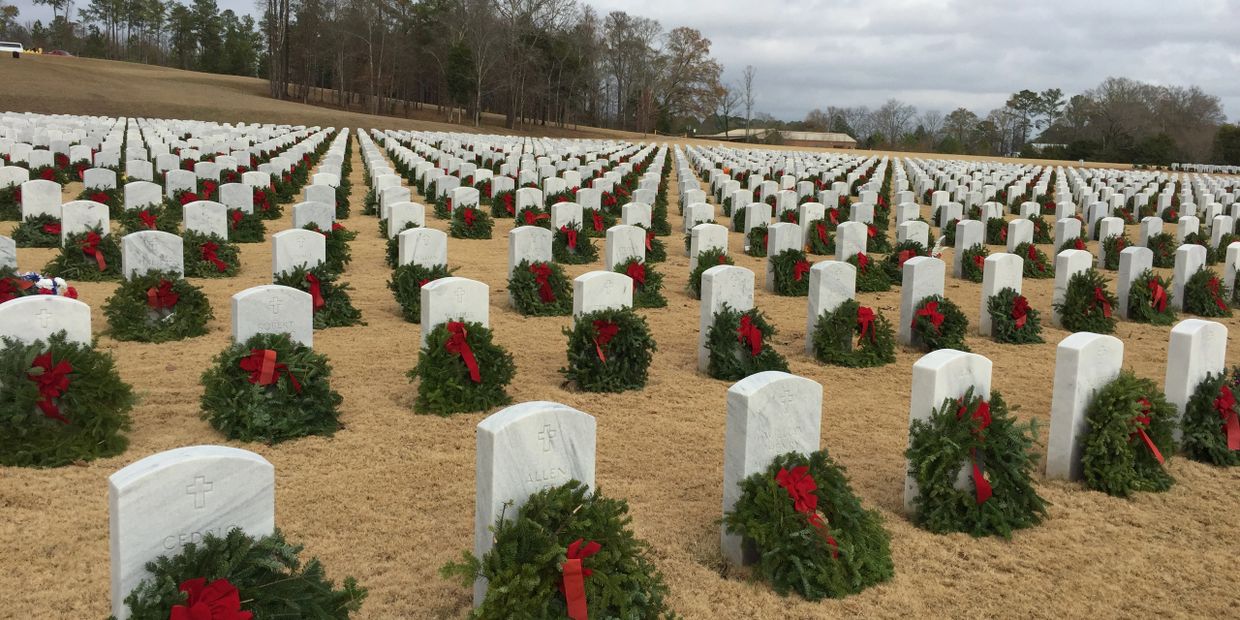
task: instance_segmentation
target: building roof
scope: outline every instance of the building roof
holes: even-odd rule
[[[784,140],[803,142],[834,142],[852,144],[856,144],[856,140],[844,133],[828,132],[813,132],[778,130]],[[763,138],[773,131],[778,131],[767,128],[752,128],[748,130],[741,128],[721,133],[709,135],[697,135],[698,138],[722,140],[741,140],[747,137]]]

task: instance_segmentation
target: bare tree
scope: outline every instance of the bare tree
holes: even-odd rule
[[[878,132],[882,135],[887,144],[892,145],[898,144],[909,129],[910,123],[916,114],[916,108],[893,98],[888,100],[883,106],[874,112],[874,123]]]
[[[742,74],[741,86],[740,90],[741,101],[746,113],[746,132],[745,141],[749,142],[753,115],[753,109],[756,101],[756,97],[754,81],[756,76],[756,68],[751,65],[747,65]]]
[[[721,128],[724,133],[728,132],[730,127],[730,120],[739,102],[739,95],[737,89],[721,83],[717,83],[714,88],[714,113],[716,117],[717,126]]]
[[[944,123],[944,117],[942,113],[936,110],[927,110],[921,114],[918,123],[925,132],[928,138],[932,143],[938,140],[943,129]]]

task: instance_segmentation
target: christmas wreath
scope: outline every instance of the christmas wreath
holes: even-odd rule
[[[1121,371],[1120,376],[1097,392],[1086,413],[1088,431],[1082,440],[1082,463],[1084,483],[1089,488],[1124,498],[1135,491],[1165,491],[1175,482],[1163,467],[1164,454],[1171,454],[1176,448],[1173,433],[1176,412],[1174,406],[1167,402],[1161,390],[1150,380],[1137,377],[1129,371]]]
[[[436,265],[430,268],[413,262],[395,267],[391,280],[387,284],[388,288],[392,291],[398,304],[401,308],[402,316],[407,322],[420,323],[421,287],[431,281],[450,276],[453,272],[445,265]]]
[[[552,262],[532,262],[524,260],[514,267],[508,283],[508,290],[518,312],[527,316],[562,316],[572,314],[572,285],[565,275],[562,267]]]
[[[1066,240],[1058,249],[1058,252],[1062,252],[1066,250],[1076,250],[1089,251],[1085,241],[1082,237],[1078,236]]]
[[[906,240],[896,244],[884,259],[881,266],[886,273],[890,283],[902,284],[903,264],[912,258],[921,256],[930,257],[930,250],[918,241]]]
[[[446,194],[436,198],[432,206],[432,211],[434,216],[439,219],[450,219],[453,209],[452,198]]]
[[[49,214],[27,216],[13,230],[11,237],[14,241],[16,246],[22,248],[54,248],[60,246],[61,238],[61,223],[59,219]]]
[[[256,334],[245,342],[232,344],[214,359],[214,365],[201,375],[204,390],[201,400],[202,415],[214,428],[230,439],[274,443],[309,435],[332,435],[340,426],[337,409],[343,398],[331,389],[329,381],[331,370],[326,358],[305,345],[292,341],[288,334]]]
[[[239,249],[236,244],[231,243],[215,235],[207,235],[187,230],[183,235],[183,257],[186,277],[214,278],[232,277],[238,274],[240,268],[239,259]]]
[[[816,220],[812,222],[813,229],[809,237],[808,250],[810,254],[827,256],[836,254],[835,238],[828,226],[823,220]]]
[[[934,533],[963,532],[976,537],[996,535],[1009,539],[1013,531],[1038,524],[1047,516],[1045,500],[1038,495],[1032,485],[1031,474],[1038,457],[1034,450],[1035,424],[1021,425],[1011,416],[1000,394],[993,390],[989,403],[971,389],[960,399],[947,398],[926,420],[915,420],[911,425],[908,451],[909,475],[917,482],[919,493],[915,501],[914,523]]]
[[[505,190],[497,193],[490,199],[491,213],[493,218],[515,218],[515,190]]]
[[[239,528],[233,528],[222,538],[210,532],[204,534],[201,541],[188,543],[174,556],[163,556],[145,565],[149,575],[124,599],[132,620],[242,620],[276,618],[346,619],[360,608],[368,592],[348,576],[339,590],[326,577],[324,568],[316,557],[302,566],[299,556],[304,547],[289,544],[280,531],[260,538],[249,536]]]
[[[388,267],[395,269],[398,265],[399,259],[399,244],[400,238],[398,234],[389,238],[384,231],[382,238],[386,239],[385,244],[385,261]],[[401,232],[412,229],[419,228],[418,224],[411,222],[407,222]],[[380,220],[381,225],[387,224],[384,221]]]
[[[16,184],[5,187],[0,187],[0,220],[7,221],[21,221],[20,194],[20,184]]]
[[[1229,317],[1233,314],[1226,300],[1221,278],[1212,270],[1203,267],[1191,276],[1184,285],[1183,311],[1205,317]]]
[[[960,262],[961,268],[961,277],[966,280],[979,283],[983,281],[985,258],[990,255],[988,249],[985,245],[977,244],[963,250]]]
[[[78,195],[77,200],[87,200],[97,202],[103,204],[109,208],[109,217],[116,217],[122,210],[121,190],[114,188],[86,188]]]
[[[476,322],[450,321],[437,326],[428,334],[416,365],[408,374],[410,380],[419,379],[414,411],[442,415],[455,413],[483,411],[508,404],[511,400],[504,388],[510,383],[515,373],[515,366],[511,354],[494,342],[492,330]]]
[[[374,186],[372,184],[363,198],[362,214],[373,216],[379,215],[379,202],[377,192]]]
[[[812,266],[803,251],[794,249],[787,249],[776,255],[768,258],[772,267],[774,278],[774,293],[783,296],[804,296],[808,294],[809,284],[809,276]],[[699,267],[702,262],[699,258]]]
[[[68,235],[59,253],[45,267],[43,271],[57,274],[67,279],[93,282],[118,279],[120,275],[121,259],[121,251],[117,239],[112,235],[104,235],[98,227],[87,232]]]
[[[248,214],[238,209],[229,209],[227,213],[229,230],[228,235],[229,239],[236,243],[263,243],[266,239],[266,230],[264,221],[256,214],[252,213]]]
[[[823,449],[808,455],[789,453],[776,457],[765,472],[755,474],[740,482],[741,494],[733,510],[724,515],[724,525],[730,534],[744,537],[745,544],[755,546],[759,558],[755,568],[757,576],[770,584],[782,596],[794,591],[804,598],[814,601],[824,598],[841,598],[890,579],[895,574],[890,552],[890,538],[877,511],[864,509],[850,486],[843,467],[835,463]]]
[[[776,331],[757,308],[742,312],[732,308],[725,303],[716,313],[706,336],[706,347],[709,352],[707,373],[711,378],[735,381],[759,372],[774,370],[788,372],[787,361],[768,343]]]
[[[637,258],[633,257],[615,266],[615,272],[627,275],[632,279],[634,284],[633,295],[633,308],[661,308],[667,305],[666,298],[661,294],[662,284],[662,275],[653,268],[647,265]]]
[[[953,218],[940,228],[940,233],[944,240],[944,245],[947,247],[954,247],[955,245],[956,231],[957,225],[960,221],[958,218]],[[939,220],[936,216],[935,221]]]
[[[689,276],[688,289],[691,296],[695,299],[701,299],[701,287],[702,275],[706,270],[719,265],[735,265],[734,261],[724,248],[711,248],[698,254],[696,265]]]
[[[308,269],[304,266],[299,266],[281,273],[274,278],[274,284],[286,286],[307,292],[312,296],[313,323],[314,329],[322,329],[366,324],[361,320],[361,313],[352,304],[348,291],[351,287],[346,283],[337,283],[335,274],[322,264]]]
[[[835,310],[822,313],[818,318],[813,329],[813,343],[815,356],[820,362],[847,367],[875,367],[895,362],[893,327],[882,314],[861,305],[854,298],[841,303]]]
[[[1134,322],[1149,323],[1156,325],[1170,325],[1175,321],[1176,313],[1171,304],[1172,293],[1170,280],[1157,275],[1152,269],[1145,269],[1130,285],[1128,297],[1128,318]]]
[[[63,331],[47,339],[29,344],[5,338],[0,353],[0,427],[4,440],[0,444],[0,466],[53,467],[120,454],[127,447],[127,440],[121,433],[129,429],[129,412],[135,401],[131,387],[121,380],[111,355],[84,344],[68,342]]]
[[[1027,299],[1013,288],[1005,287],[987,300],[987,310],[991,319],[992,335],[997,342],[1012,344],[1031,344],[1044,342],[1041,335],[1040,313],[1031,307]]]
[[[750,256],[759,258],[767,256],[767,245],[769,230],[768,226],[764,224],[755,226],[746,234],[746,246],[745,253]]]
[[[1174,265],[1175,253],[1178,246],[1174,237],[1171,233],[1164,232],[1151,235],[1147,238],[1146,245],[1153,253],[1153,267],[1160,268],[1172,268]]]
[[[891,281],[886,268],[864,253],[859,253],[848,258],[846,262],[856,267],[856,290],[860,292],[885,292],[891,289]]]
[[[466,239],[490,239],[492,235],[493,219],[488,215],[476,207],[469,206],[457,209],[453,212],[449,231],[452,237]]]
[[[881,227],[873,223],[867,224],[867,250],[871,252],[882,253],[890,252],[891,248],[890,240],[887,234],[885,225]]]
[[[1108,290],[1105,279],[1097,270],[1091,268],[1071,276],[1062,303],[1055,304],[1055,308],[1060,314],[1062,327],[1068,331],[1107,334],[1114,332],[1117,321],[1113,316],[1113,308],[1118,302],[1117,297]]]
[[[180,223],[180,218],[174,219],[170,210],[161,205],[152,205],[137,209],[122,210],[114,219],[119,223],[123,235],[148,230],[157,230],[177,234]]]
[[[1007,241],[1007,223],[1003,218],[997,217],[992,217],[986,220],[985,243],[992,245],[1005,245]]]
[[[667,257],[666,246],[664,242],[656,236],[656,232],[651,229],[645,229],[645,258],[647,263],[658,263],[666,261]]]
[[[583,234],[579,223],[571,221],[554,232],[552,251],[554,260],[559,263],[566,264],[587,264],[597,260],[597,249],[589,239],[587,235]]]
[[[1023,258],[1023,276],[1032,279],[1046,279],[1054,277],[1054,266],[1052,261],[1040,250],[1035,245],[1028,243],[1021,243],[1015,249],[1014,254]]]
[[[604,238],[606,235],[606,230],[615,225],[616,221],[615,216],[602,210],[598,210],[584,209],[586,237]]]
[[[745,224],[745,213],[746,209],[742,209],[734,212],[731,216],[732,232],[744,232]]]
[[[1104,261],[1103,268],[1109,270],[1117,270],[1119,265],[1120,254],[1122,250],[1132,245],[1130,239],[1125,235],[1111,235],[1102,241],[1102,246],[1104,254]]]
[[[550,214],[544,209],[531,206],[521,210],[516,219],[519,225],[544,228],[549,230],[551,229]]]
[[[616,392],[643,388],[647,382],[648,367],[657,348],[645,319],[628,308],[613,308],[586,313],[576,319],[572,328],[563,330],[568,339],[566,367],[560,369],[566,380],[574,383],[584,392]]]
[[[1240,387],[1240,376],[1234,367],[1230,372],[1212,373],[1199,383],[1186,406],[1182,422],[1184,451],[1189,458],[1219,466],[1240,466],[1240,408],[1237,403],[1236,392]]]
[[[104,303],[103,310],[108,322],[111,336],[119,341],[164,342],[200,336],[207,333],[206,323],[214,317],[209,301],[200,289],[173,272],[153,272],[127,278]]]
[[[932,295],[922,299],[916,304],[911,326],[912,344],[927,352],[942,349],[969,350],[965,342],[965,336],[968,326],[968,320],[961,310],[954,303],[940,295]]]
[[[327,271],[334,274],[340,274],[351,261],[351,254],[349,243],[356,238],[357,233],[348,229],[337,223],[333,223],[330,231],[322,231],[315,223],[308,224],[303,228],[322,234],[325,239],[325,261],[321,266]]]
[[[1033,242],[1036,244],[1049,244],[1053,242],[1051,227],[1044,218],[1035,215],[1029,219],[1034,223]]]
[[[576,480],[532,494],[514,516],[503,512],[492,529],[494,545],[481,559],[466,550],[460,563],[449,563],[440,570],[442,577],[457,580],[464,587],[471,587],[479,577],[488,580],[486,598],[470,614],[475,620],[506,620],[512,618],[638,618],[649,619],[674,617],[665,600],[668,590],[659,571],[647,557],[648,545],[635,537],[629,528],[628,503],[603,496],[597,489],[593,492],[584,484]]]

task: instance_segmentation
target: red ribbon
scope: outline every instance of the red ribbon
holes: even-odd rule
[[[322,296],[321,283],[320,279],[312,273],[307,273],[305,279],[309,284],[309,292],[312,296],[312,300],[313,310],[316,311],[320,309],[325,305],[325,301]]]
[[[301,393],[301,385],[286,365],[277,361],[277,352],[269,349],[252,349],[250,356],[240,359],[239,366],[242,370],[250,373],[249,382],[261,386],[269,386],[275,384],[282,372],[287,377],[297,393]]]
[[[51,181],[55,180],[55,170],[51,168],[44,168],[40,173],[41,179]]]
[[[173,283],[165,279],[161,279],[157,287],[152,287],[147,290],[147,299],[148,307],[155,310],[168,309],[173,309],[179,300],[179,296],[173,289]]]
[[[990,483],[985,477],[977,460],[977,451],[973,449],[970,456],[972,467],[972,475],[974,482],[976,503],[980,505],[990,499],[993,491]],[[970,418],[978,422],[977,427],[971,431],[977,437],[979,441],[984,441],[983,433],[992,421],[989,403],[981,400]],[[962,401],[958,410],[958,419],[962,419],[967,412],[967,407]]]
[[[1156,278],[1151,278],[1147,283],[1148,288],[1152,296],[1152,307],[1159,313],[1165,312],[1167,305],[1167,296],[1165,288],[1163,288]]]
[[[242,221],[244,217],[244,213],[240,210],[235,210],[231,212],[231,230],[237,230],[238,226]]]
[[[474,224],[476,218],[476,214],[472,208],[465,208],[463,211],[463,218],[466,225],[472,227]]]
[[[592,211],[592,221],[593,227],[596,232],[600,232],[604,230],[604,221],[601,215],[596,211]]]
[[[539,289],[539,295],[542,302],[547,303],[554,302],[556,298],[549,281],[552,272],[549,266],[544,263],[533,263],[529,268],[534,275]]]
[[[594,340],[597,354],[601,362],[607,362],[606,357],[603,350],[608,344],[618,333],[618,325],[609,321],[603,320],[596,320],[592,323],[596,333]]]
[[[102,239],[100,235],[93,231],[89,231],[79,246],[86,255],[94,258],[100,271],[104,271],[107,267],[106,261],[102,252],[98,250],[98,245]]]
[[[933,326],[936,330],[940,329],[945,317],[942,313],[938,312],[938,301],[931,301],[927,303],[915,313],[913,324],[915,326],[917,318],[922,317],[928,317]]]
[[[1101,287],[1096,287],[1094,293],[1094,299],[1095,305],[1100,305],[1102,309],[1104,317],[1109,318],[1111,317],[1112,311],[1110,303],[1107,299]]]
[[[601,549],[601,545],[594,541],[586,542],[579,538],[568,546],[566,554],[566,560],[562,568],[563,577],[560,587],[565,597],[568,617],[572,620],[588,620],[588,608],[584,584],[584,579],[592,575],[592,570],[583,566],[584,560],[596,554]]]
[[[148,229],[155,230],[157,227],[157,218],[148,211],[150,210],[141,210],[138,215],[144,226]]]
[[[860,272],[864,274],[867,270],[870,261],[864,252],[856,254],[857,261],[857,265]]]
[[[857,317],[857,327],[859,331],[859,344],[867,335],[872,343],[876,338],[876,333],[873,327],[876,317],[874,312],[870,307],[858,306]]]
[[[1156,445],[1146,431],[1151,421],[1151,414],[1152,405],[1148,399],[1143,398],[1138,401],[1142,406],[1142,413],[1133,419],[1134,422],[1137,426],[1137,430],[1130,436],[1135,436],[1139,435],[1159,464],[1164,464],[1164,458],[1161,454]]]
[[[838,209],[830,209],[827,213],[833,225],[838,225]]]
[[[450,336],[444,346],[449,353],[460,355],[469,372],[471,380],[475,383],[481,383],[480,371],[473,353],[467,341],[467,333],[466,325],[462,322],[448,322],[447,326]]]
[[[828,244],[829,242],[828,232],[824,223],[820,222],[816,222],[815,226],[818,239],[824,244]]]
[[[817,508],[818,498],[816,494],[817,486],[813,478],[808,472],[808,466],[799,466],[790,471],[783,467],[776,475],[776,482],[787,491],[794,504],[794,509],[798,512],[807,516],[807,520],[811,525],[820,530],[827,543],[832,549],[832,556],[838,559],[838,542],[827,532],[827,526]]]
[[[750,351],[753,356],[757,356],[761,353],[762,345],[762,335],[760,329],[753,322],[748,314],[741,316],[740,324],[737,331],[739,341],[743,345],[748,344]]]
[[[1021,329],[1026,325],[1028,311],[1030,310],[1030,305],[1026,297],[1019,295],[1014,299],[1010,317],[1014,319],[1016,329]]]
[[[1074,240],[1074,245],[1075,249],[1080,250],[1085,250],[1086,246],[1083,240],[1079,237]]]
[[[575,250],[577,247],[577,230],[563,226],[560,227],[560,231],[565,234],[567,247]]]
[[[871,224],[867,226],[867,237],[871,238],[875,237],[877,233],[877,228]]]
[[[200,250],[202,259],[213,263],[220,273],[227,271],[227,264],[217,257],[217,253],[219,246],[216,242],[208,241],[203,243]]]
[[[104,192],[96,192],[91,196],[91,200],[101,203],[107,203],[109,199],[108,194]]]
[[[54,363],[50,351],[36,357],[33,362],[31,370],[40,369],[38,373],[31,372],[26,376],[37,384],[42,399],[36,404],[45,416],[65,424],[69,423],[68,419],[62,414],[54,400],[60,396],[69,386],[69,375],[73,370],[72,366],[64,360],[58,363]]]
[[[42,231],[48,234],[53,235],[60,235],[62,231],[61,225],[58,223],[47,223],[42,226]]]
[[[503,194],[501,199],[503,203],[505,210],[509,215],[514,214],[515,210],[514,202],[515,198],[514,194],[510,192]]]
[[[644,264],[639,262],[634,262],[629,264],[626,270],[626,274],[636,282],[639,286],[645,286],[646,278],[646,269]]]
[[[527,209],[522,212],[522,216],[526,225],[535,225],[542,220],[550,219],[549,214],[539,213],[532,209]]]
[[[1228,448],[1231,452],[1240,450],[1240,419],[1235,408],[1236,402],[1235,396],[1228,386],[1224,385],[1220,388],[1219,397],[1212,403],[1223,421],[1223,431],[1226,435]]]
[[[972,258],[973,262],[977,268],[982,269],[984,268],[985,257],[980,254],[975,254]]]
[[[180,202],[183,206],[191,202],[197,201],[199,199],[196,193],[187,191],[182,193],[180,198]]]
[[[1220,281],[1216,276],[1215,278],[1211,278],[1207,284],[1207,289],[1216,305],[1220,310],[1225,312],[1227,309],[1227,305],[1220,296]]]
[[[1030,244],[1027,252],[1027,256],[1030,261],[1037,262],[1037,250],[1034,245]]]
[[[225,579],[219,579],[208,584],[206,578],[197,578],[180,583],[179,590],[187,595],[185,605],[174,605],[170,612],[169,620],[251,620],[253,616],[252,612],[241,610],[241,600],[237,588]]]
[[[808,261],[800,260],[794,265],[794,279],[798,282],[802,280],[804,276],[810,272],[812,267]]]
[[[902,268],[906,261],[914,257],[917,257],[918,255],[917,251],[913,250],[902,250],[898,255],[898,265]]]
[[[656,234],[652,231],[646,233],[645,240],[645,249],[648,251],[652,250],[652,241]]]

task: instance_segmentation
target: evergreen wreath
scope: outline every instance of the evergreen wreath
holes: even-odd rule
[[[636,257],[632,257],[616,266],[613,271],[630,276],[634,282],[633,295],[633,308],[661,308],[667,305],[666,298],[661,294],[663,276],[652,267],[646,264]]]
[[[610,308],[583,314],[575,320],[571,329],[566,328],[562,331],[567,337],[567,365],[559,370],[568,382],[572,382],[581,390],[587,392],[617,392],[644,388],[648,379],[648,369],[657,348],[645,319],[628,308]]]
[[[1036,244],[1049,244],[1053,242],[1051,227],[1043,217],[1036,215],[1030,218],[1034,225],[1033,242]]]
[[[1211,250],[1215,264],[1225,261],[1228,247],[1231,243],[1240,241],[1240,235],[1229,232],[1221,235],[1219,239],[1219,244]]]
[[[581,568],[583,581],[575,582],[583,594],[591,618],[675,618],[665,602],[668,590],[660,573],[647,557],[649,546],[634,536],[630,528],[627,502],[606,498],[597,488],[593,491],[575,479],[560,486],[548,488],[532,494],[523,506],[510,516],[506,508],[491,528],[494,541],[492,549],[480,558],[465,550],[460,563],[449,563],[440,569],[441,576],[458,581],[463,588],[471,587],[478,578],[485,578],[489,585],[485,599],[469,615],[475,620],[506,620],[512,618],[568,618],[568,608],[562,588],[567,580],[563,568],[569,560]]]
[[[909,446],[906,453],[909,463],[909,472],[919,487],[914,516],[916,525],[935,533],[962,532],[975,537],[995,535],[1010,539],[1013,531],[1038,524],[1047,516],[1045,500],[1038,495],[1032,484],[1032,472],[1039,455],[1034,453],[1036,430],[1035,422],[1020,424],[1010,415],[1000,392],[992,391],[989,404],[970,387],[962,399],[947,398],[926,420],[916,420],[911,424]],[[971,469],[970,482],[963,489],[957,487],[962,467]]]
[[[689,277],[688,290],[693,299],[701,299],[701,287],[702,275],[706,270],[719,265],[736,265],[734,261],[724,248],[710,248],[698,254],[696,265]]]
[[[988,249],[985,245],[977,244],[963,250],[960,262],[961,268],[961,277],[966,280],[978,283],[982,282],[984,274],[984,268],[985,258],[990,255]]]
[[[1007,241],[1007,223],[1002,217],[991,217],[986,220],[985,243],[992,245],[1005,245]]]
[[[902,269],[905,262],[912,258],[921,256],[930,257],[930,249],[917,241],[911,240],[905,240],[896,244],[883,260],[881,265],[891,283],[902,284]]]
[[[364,196],[363,201],[362,214],[364,215],[375,216],[379,214],[379,205],[377,192],[374,186],[371,185]]]
[[[644,229],[645,239],[645,258],[647,263],[659,263],[667,260],[666,244],[662,240],[658,238],[654,230],[638,226]]]
[[[1214,465],[1227,467],[1240,465],[1240,417],[1235,394],[1239,387],[1237,369],[1233,368],[1230,372],[1212,373],[1199,383],[1186,405],[1182,421],[1184,451],[1189,458]]]
[[[54,273],[68,280],[83,282],[96,282],[106,280],[115,280],[120,278],[121,252],[119,244],[114,235],[103,235],[101,229],[97,227],[87,232],[68,235],[58,255],[48,262],[43,271],[49,273]]]
[[[273,284],[286,286],[307,292],[312,296],[313,322],[314,329],[322,329],[366,324],[361,320],[361,313],[352,304],[348,292],[351,288],[348,283],[338,283],[336,274],[323,265],[307,268],[303,264],[276,275]]]
[[[107,318],[111,337],[121,341],[162,342],[178,340],[205,335],[207,331],[206,323],[214,317],[209,301],[202,291],[175,272],[152,271],[126,279],[104,303],[103,310]]]
[[[520,314],[527,316],[565,316],[572,313],[573,289],[561,266],[552,262],[547,262],[522,260],[514,267],[508,283],[508,289],[515,307]]]
[[[957,224],[961,221],[957,218],[954,218],[949,220],[946,225],[940,228],[940,233],[944,240],[945,247],[955,247],[956,231]],[[934,220],[938,221],[937,216]]]
[[[516,218],[516,222],[520,225],[538,227],[551,230],[551,217],[547,210],[533,206],[528,206],[520,211]]]
[[[0,187],[0,220],[7,221],[21,221],[20,194],[20,184],[4,187]]]
[[[418,362],[407,374],[410,380],[418,379],[417,395],[414,408],[417,413],[429,413],[444,416],[455,413],[478,412],[509,404],[511,400],[504,388],[510,383],[516,371],[512,355],[493,341],[493,331],[479,323],[452,321],[438,325],[428,334],[426,343],[420,351]]]
[[[1126,235],[1112,235],[1102,241],[1102,247],[1105,254],[1103,268],[1109,270],[1117,270],[1119,265],[1120,255],[1123,249],[1133,246],[1130,240]]]
[[[881,366],[895,361],[895,340],[891,323],[882,314],[861,305],[853,298],[841,303],[835,310],[822,313],[818,318],[813,329],[813,345],[816,359],[824,363],[853,368]]]
[[[803,251],[795,249],[787,249],[767,259],[772,267],[774,278],[774,291],[777,295],[786,296],[807,296],[809,287],[809,276],[812,266]],[[699,267],[702,262],[699,258]]]
[[[1175,322],[1176,313],[1171,303],[1172,297],[1171,281],[1158,275],[1151,269],[1146,269],[1130,284],[1128,299],[1128,317],[1131,321],[1159,325],[1170,325]]]
[[[768,343],[777,331],[756,308],[743,312],[733,309],[725,303],[716,313],[707,333],[705,345],[709,353],[707,374],[714,379],[736,381],[759,372],[774,370],[788,372],[786,359]]]
[[[177,234],[179,229],[180,219],[173,219],[171,211],[161,204],[131,209],[122,209],[114,219],[120,224],[122,235],[149,230],[157,230]]]
[[[330,388],[331,369],[325,356],[302,344],[292,341],[288,334],[256,334],[243,343],[234,343],[221,352],[201,377],[204,390],[201,400],[202,416],[217,430],[230,439],[251,442],[275,443],[308,435],[331,435],[340,428],[338,408],[343,398]]]
[[[767,256],[767,244],[769,232],[769,227],[764,224],[752,227],[746,235],[746,241],[747,245],[745,252],[748,256],[761,258]]]
[[[1040,312],[1030,307],[1028,299],[1010,287],[1005,287],[987,300],[987,311],[991,320],[992,337],[998,342],[1012,344],[1032,344],[1045,342],[1041,336]]]
[[[1184,312],[1204,317],[1228,317],[1232,316],[1232,311],[1226,300],[1226,295],[1222,285],[1222,280],[1213,270],[1203,267],[1187,279],[1183,291],[1184,296],[1183,305]]]
[[[885,292],[891,289],[891,280],[886,267],[864,253],[858,253],[848,258],[846,262],[856,267],[856,290],[860,292]]]
[[[421,287],[431,281],[450,276],[454,272],[445,265],[436,265],[428,267],[415,263],[410,263],[395,267],[392,277],[387,284],[388,288],[392,291],[405,321],[416,324],[420,322],[420,295]]]
[[[304,229],[318,232],[325,237],[325,261],[321,266],[327,271],[334,274],[340,274],[351,261],[351,251],[348,243],[356,238],[357,232],[349,230],[340,224],[334,223],[330,231],[324,232],[313,222],[303,227]]]
[[[1053,306],[1060,313],[1062,328],[1074,332],[1089,332],[1108,335],[1114,331],[1117,321],[1113,316],[1112,310],[1118,302],[1117,297],[1108,290],[1106,281],[1096,269],[1090,268],[1072,276],[1068,284],[1063,301]]]
[[[911,343],[926,352],[942,349],[952,349],[969,352],[965,340],[968,324],[967,318],[955,304],[941,295],[932,295],[921,299],[915,306],[914,316],[911,322]]]
[[[1164,232],[1151,235],[1147,238],[1146,246],[1153,252],[1153,267],[1160,268],[1170,268],[1174,267],[1175,252],[1178,247],[1174,236],[1171,233]]]
[[[368,592],[348,576],[339,590],[326,578],[325,570],[317,558],[313,558],[303,566],[299,559],[303,546],[289,544],[279,530],[268,536],[257,538],[248,535],[239,528],[233,528],[222,537],[210,532],[203,535],[201,542],[189,542],[174,556],[161,556],[145,565],[149,575],[124,599],[132,620],[200,619],[239,620],[277,618],[347,619],[361,607]]]
[[[867,224],[867,250],[871,252],[880,253],[886,253],[891,251],[891,243],[886,231],[885,224],[881,227],[873,223]]]
[[[1067,250],[1075,250],[1088,251],[1088,247],[1083,237],[1079,236],[1065,240],[1057,250],[1057,254]]]
[[[487,214],[475,206],[468,206],[453,210],[449,231],[452,237],[466,239],[491,239],[494,220]]]
[[[0,420],[0,466],[55,467],[121,454],[127,446],[127,440],[121,433],[130,429],[129,413],[135,401],[131,387],[121,380],[111,355],[85,344],[68,342],[64,331],[52,335],[46,342],[38,341],[28,344],[5,337],[0,353]]]
[[[187,231],[182,234],[183,242],[183,258],[186,277],[212,278],[231,277],[236,276],[240,270],[239,257],[239,249],[236,244],[231,243],[213,234],[207,235],[191,231]]]
[[[515,190],[504,190],[497,193],[490,198],[491,216],[496,219],[503,218],[515,218]]]
[[[816,220],[810,223],[813,228],[809,237],[808,250],[810,254],[827,256],[836,254],[835,237],[824,220]]]
[[[228,238],[235,243],[263,243],[266,239],[266,230],[264,220],[254,213],[246,213],[239,209],[229,209],[227,213],[228,219]]]
[[[382,236],[385,240],[385,261],[389,268],[397,268],[399,260],[399,234],[388,238],[385,231]],[[407,222],[401,231],[419,228],[418,224],[411,222]],[[381,219],[380,224],[386,224]]]
[[[1176,412],[1174,406],[1167,402],[1161,390],[1150,380],[1138,377],[1129,371],[1122,371],[1116,379],[1097,392],[1086,413],[1088,430],[1082,441],[1082,457],[1083,478],[1086,487],[1124,498],[1136,491],[1165,491],[1173,485],[1174,479],[1163,467],[1164,454],[1172,454],[1176,448],[1173,434]]]
[[[596,248],[587,235],[583,233],[579,222],[569,222],[554,231],[552,248],[553,258],[556,262],[563,264],[586,264],[596,261],[598,254]]]
[[[602,209],[594,210],[584,208],[583,213],[585,232],[587,237],[602,238],[606,237],[606,230],[615,225],[616,219],[614,215]]]
[[[1021,243],[1014,250],[1014,254],[1023,257],[1023,276],[1032,279],[1048,279],[1054,277],[1054,266],[1052,261],[1040,250],[1035,245],[1028,243]]]
[[[61,221],[51,214],[29,215],[19,223],[13,230],[11,237],[18,248],[54,248],[60,246],[61,236]]]
[[[809,454],[789,453],[776,457],[765,472],[755,474],[740,482],[741,494],[733,510],[724,515],[724,525],[730,534],[742,536],[745,544],[755,547],[759,558],[755,568],[755,574],[784,596],[794,591],[805,599],[841,598],[890,579],[895,574],[890,552],[890,538],[877,511],[864,509],[849,483],[844,468],[833,461],[824,449]]]
[[[745,213],[746,209],[742,209],[734,212],[731,216],[732,232],[744,232],[745,224]]]

